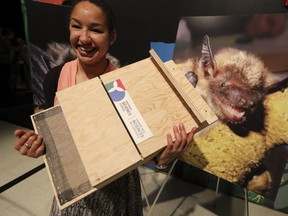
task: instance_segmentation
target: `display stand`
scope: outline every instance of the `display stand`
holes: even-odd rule
[[[249,216],[249,208],[248,195],[248,191],[245,187],[244,189],[245,203],[245,210],[246,216]]]
[[[220,179],[221,178],[217,177],[216,187],[215,194],[214,206],[216,207],[217,200],[219,189]]]
[[[144,193],[144,197],[148,208],[150,211],[150,205],[147,194],[145,187],[145,186],[141,177],[140,175],[140,183]]]
[[[150,205],[148,200],[146,191],[142,181],[141,179],[141,182],[144,193],[144,196],[149,210],[147,216],[149,216],[151,215],[154,208],[169,178],[178,160],[177,158],[170,167],[166,177],[159,190],[151,206]],[[244,188],[244,192],[245,208],[245,216],[249,216],[249,207],[248,196],[248,192],[246,188]],[[221,180],[218,176],[217,179],[215,194],[215,200],[214,204],[215,208],[217,204],[217,196],[218,196],[220,180]]]
[[[245,208],[245,216],[249,216],[249,207],[248,196],[248,192],[246,188],[244,188],[244,192]],[[218,176],[217,179],[215,194],[215,202],[214,204],[216,208],[217,197],[219,190],[220,179]]]
[[[155,198],[151,207],[150,206],[147,198],[146,197],[146,201],[148,205],[149,210],[147,216],[150,216],[151,215],[155,205],[156,205],[157,202],[167,182],[176,164],[178,160],[179,159],[175,159],[172,164],[171,167],[170,167],[166,177],[159,190]]]

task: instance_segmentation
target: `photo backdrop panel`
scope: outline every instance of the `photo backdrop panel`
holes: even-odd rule
[[[180,19],[176,40],[173,59],[189,80],[201,94],[222,121],[216,126],[198,134],[193,143],[183,155],[182,160],[201,169],[228,181],[255,192],[269,199],[275,200],[287,160],[288,126],[287,112],[288,98],[287,80],[288,74],[288,22],[287,14],[256,14],[249,16],[218,16],[184,17]],[[271,166],[269,161],[277,160],[278,166]],[[204,39],[206,34],[209,39]],[[231,48],[236,49],[232,53]],[[272,21],[275,25],[270,25]]]

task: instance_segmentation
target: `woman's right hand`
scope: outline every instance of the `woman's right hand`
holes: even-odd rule
[[[43,139],[43,137],[35,133],[34,131],[24,130],[23,130],[18,129],[14,131],[14,135],[18,138],[14,144],[14,148],[18,151],[21,153],[19,154],[25,155],[29,157],[37,158],[45,153],[45,145]]]

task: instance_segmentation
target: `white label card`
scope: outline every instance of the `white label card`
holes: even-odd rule
[[[143,141],[153,136],[152,133],[135,105],[128,92],[123,84],[120,79],[115,80],[115,81],[105,84],[105,87],[108,92],[108,93],[124,123],[133,139],[136,144],[138,144]]]

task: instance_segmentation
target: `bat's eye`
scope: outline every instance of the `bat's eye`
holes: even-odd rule
[[[223,81],[221,84],[220,82],[220,87],[223,88],[225,87],[225,83]]]

